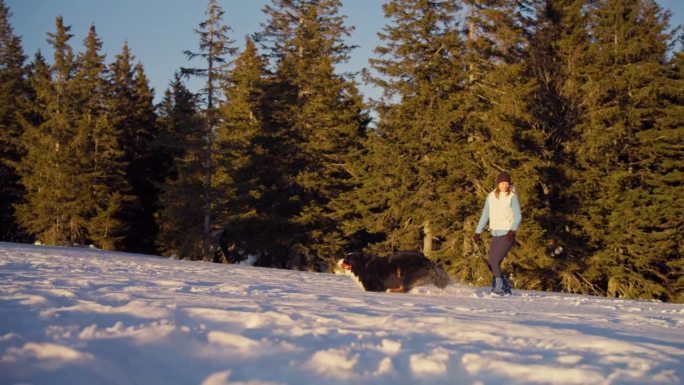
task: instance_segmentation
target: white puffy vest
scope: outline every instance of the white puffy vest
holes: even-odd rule
[[[491,230],[503,230],[505,231],[510,230],[514,221],[514,217],[513,210],[511,206],[511,203],[514,193],[507,194],[506,192],[500,192],[498,200],[496,197],[494,190],[488,195],[489,215],[489,225]]]

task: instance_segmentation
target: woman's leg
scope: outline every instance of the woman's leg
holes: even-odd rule
[[[492,271],[493,276],[496,278],[502,278],[501,263],[504,258],[512,246],[514,242],[508,240],[506,236],[494,236],[491,240],[488,259],[488,262]]]

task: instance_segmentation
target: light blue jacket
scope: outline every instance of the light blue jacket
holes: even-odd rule
[[[513,212],[513,222],[511,226],[511,230],[517,231],[522,219],[521,211],[519,201],[517,195],[513,194],[511,201],[511,208]],[[485,199],[485,204],[475,233],[479,234],[483,231],[485,226],[489,220],[489,199]],[[494,236],[502,236],[507,234],[508,230],[492,230],[491,233]]]

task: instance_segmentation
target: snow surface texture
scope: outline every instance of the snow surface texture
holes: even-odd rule
[[[491,297],[486,289],[452,284],[444,290],[422,286],[407,294],[368,293],[361,291],[348,276],[182,261],[146,256],[84,249],[43,247],[0,243],[0,384],[164,384],[241,385],[296,384],[684,384],[684,306],[553,293],[516,291],[515,297]]]

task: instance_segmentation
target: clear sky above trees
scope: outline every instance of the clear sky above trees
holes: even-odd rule
[[[81,51],[81,43],[87,34],[90,25],[94,23],[103,42],[103,52],[107,53],[107,60],[111,62],[126,40],[137,59],[142,62],[156,92],[156,101],[160,100],[175,72],[182,66],[187,66],[188,62],[182,50],[197,49],[197,36],[193,31],[204,16],[207,1],[168,0],[120,0],[115,2],[100,0],[6,0],[13,15],[11,21],[16,34],[21,37],[25,53],[30,57],[39,49],[49,56],[50,50],[46,40],[46,33],[54,31],[55,18],[62,14],[65,24],[70,25],[75,36],[72,43],[76,51]],[[358,46],[352,53],[350,61],[341,70],[357,72],[368,65],[367,59],[373,55],[373,49],[380,43],[377,34],[387,22],[383,17],[381,6],[384,0],[344,0],[343,13],[348,16],[348,23],[356,28],[351,38],[351,43]],[[266,18],[261,10],[268,0],[223,0],[219,2],[226,12],[224,20],[233,30],[232,36],[238,44],[244,45],[244,36],[259,31]],[[672,11],[673,16],[671,22],[673,26],[684,24],[684,0],[657,0],[659,4]],[[380,92],[368,86],[360,85],[365,97],[377,97]]]

